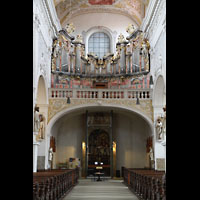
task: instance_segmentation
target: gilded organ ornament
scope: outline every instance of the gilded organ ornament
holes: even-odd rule
[[[118,42],[121,43],[125,42],[126,41],[123,34],[121,32],[118,38]]]
[[[76,38],[76,42],[83,43],[83,39],[82,35],[78,34]]]
[[[69,23],[68,25],[67,23],[66,30],[68,34],[72,34],[75,30],[75,28],[73,24],[74,23]]]
[[[83,36],[79,34],[75,37],[68,35],[74,31],[74,27],[72,23],[67,25],[66,29],[59,31],[58,38],[55,39],[53,43],[52,58],[51,66],[52,72],[52,87],[67,88],[71,87],[68,82],[62,81],[64,77],[70,80],[79,76],[80,81],[87,80],[93,81],[94,79],[100,81],[104,80],[105,81],[112,78],[118,81],[122,77],[125,82],[134,77],[142,77],[146,76],[149,72],[150,67],[149,58],[149,50],[150,46],[148,40],[144,38],[144,34],[140,31],[136,30],[135,26],[130,24],[127,29],[127,32],[135,34],[135,37],[125,38],[121,32],[118,37],[118,41],[116,44],[116,53],[114,54],[109,52],[109,53],[100,58],[93,53],[93,52],[86,54],[85,46],[83,42]],[[144,82],[143,85],[147,84],[147,82]]]
[[[130,35],[134,33],[136,31],[136,27],[132,24],[129,24],[127,28],[126,27],[126,32],[130,34]]]

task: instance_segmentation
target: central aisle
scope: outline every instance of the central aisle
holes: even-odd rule
[[[116,200],[114,199],[121,200],[138,200],[138,198],[124,185],[122,180],[108,180],[100,182],[92,181],[89,179],[79,179],[79,183],[72,190],[63,200]]]

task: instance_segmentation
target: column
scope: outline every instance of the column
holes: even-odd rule
[[[86,138],[85,139],[86,143],[86,147],[84,148],[86,148],[85,159],[85,177],[87,177],[88,165],[88,149],[89,151],[88,146],[88,110],[86,110]]]
[[[113,176],[117,176],[116,175],[114,171],[113,162],[113,136],[112,129],[112,125],[113,121],[112,123],[113,119],[113,112],[111,109],[110,116],[110,175],[113,179]]]

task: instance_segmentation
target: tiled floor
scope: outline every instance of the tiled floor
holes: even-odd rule
[[[111,180],[113,179],[98,182],[96,181],[92,181],[89,179],[79,179],[79,182],[72,190],[63,200],[138,200],[138,199],[122,182],[122,180]]]

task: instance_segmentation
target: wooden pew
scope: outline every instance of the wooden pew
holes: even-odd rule
[[[166,186],[166,180],[165,173],[164,171],[160,171],[144,168],[125,168],[124,166],[123,171],[124,169],[123,175],[124,173],[124,183],[128,186],[130,190],[136,194],[140,199],[145,200],[165,200],[166,198],[166,189],[165,184]]]
[[[72,188],[72,187],[78,183],[79,174],[79,170],[77,169],[72,169],[66,170],[56,169],[54,170],[41,170],[37,172],[33,173],[33,191],[34,195],[33,199],[36,200],[58,200],[60,199],[68,193]]]

